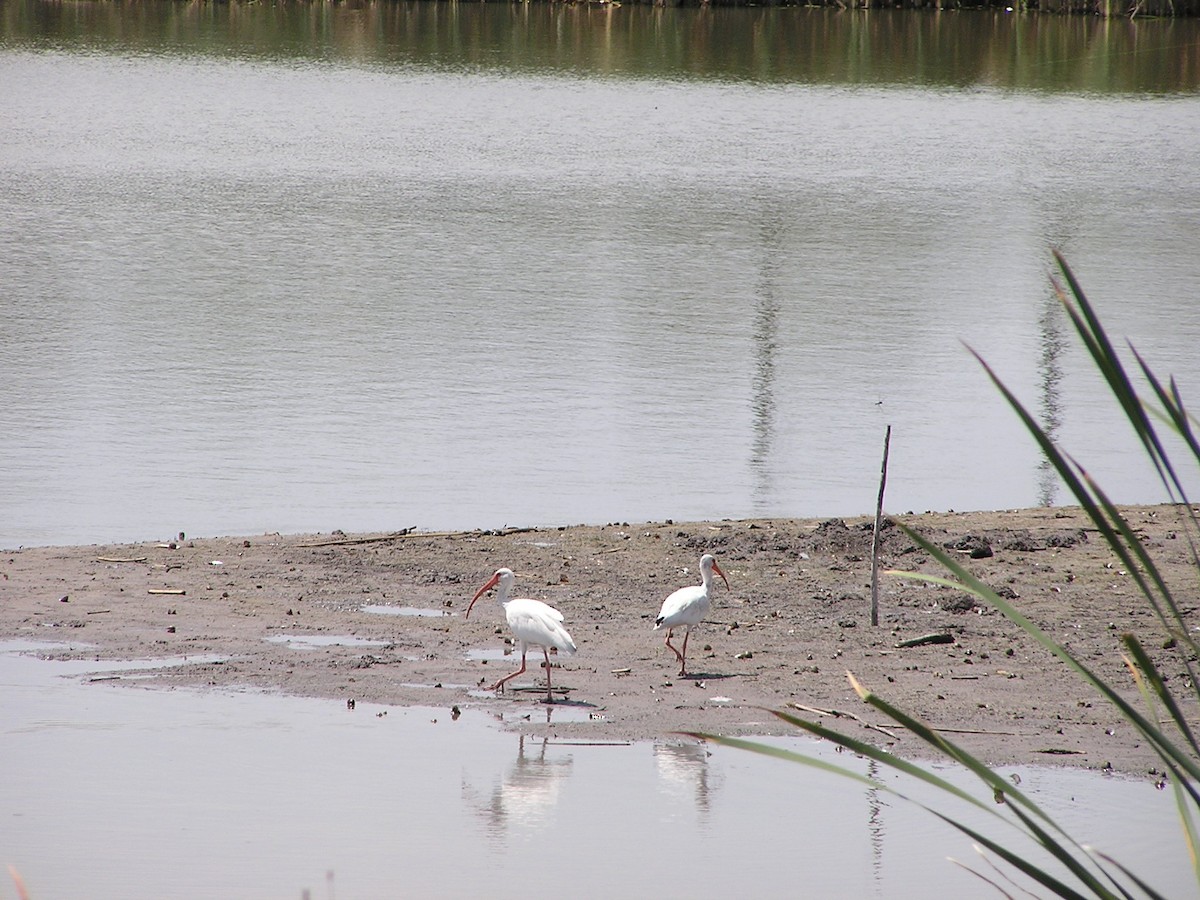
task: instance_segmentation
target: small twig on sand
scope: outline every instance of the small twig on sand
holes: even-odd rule
[[[101,556],[96,558],[96,561],[112,563],[139,563],[147,561],[147,557],[107,557]]]
[[[182,589],[148,589],[148,594],[155,595],[186,595],[186,590]]]

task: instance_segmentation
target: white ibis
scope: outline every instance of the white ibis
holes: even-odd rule
[[[526,598],[508,598],[515,579],[514,573],[506,568],[501,568],[475,593],[465,615],[467,619],[475,602],[485,593],[498,585],[497,598],[503,609],[509,628],[518,641],[521,653],[521,664],[519,669],[497,681],[488,690],[502,690],[505,683],[526,671],[526,654],[529,646],[541,647],[545,658],[547,685],[547,702],[552,703],[549,648],[553,647],[568,655],[573,655],[577,648],[570,635],[562,625],[563,616],[559,611],[540,601]]]
[[[686,650],[691,628],[703,620],[710,608],[712,583],[714,570],[730,589],[727,579],[711,554],[701,556],[700,564],[702,585],[685,587],[675,591],[666,598],[655,621],[655,630],[668,629],[664,644],[673,651],[680,662],[679,676],[686,676]],[[686,628],[682,652],[671,643],[673,629],[682,626]]]

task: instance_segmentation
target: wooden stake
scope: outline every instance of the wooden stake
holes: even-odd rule
[[[878,574],[879,564],[879,549],[882,511],[886,482],[891,429],[889,424],[886,429],[880,482],[874,526],[872,550],[871,591],[871,626],[878,626],[879,620]]]

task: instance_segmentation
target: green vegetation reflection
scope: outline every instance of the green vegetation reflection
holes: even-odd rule
[[[981,10],[820,9],[807,7],[667,8],[644,5],[534,4],[461,4],[426,2],[331,4],[79,2],[48,3],[19,0],[0,4],[0,47],[97,52],[173,54],[477,72],[844,85],[903,85],[962,88],[981,87],[1059,92],[1162,94],[1195,92],[1200,86],[1200,20],[1139,20]]]

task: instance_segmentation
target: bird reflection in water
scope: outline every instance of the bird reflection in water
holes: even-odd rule
[[[654,747],[654,757],[662,788],[670,795],[691,796],[699,812],[705,814],[709,813],[711,797],[720,782],[709,769],[710,752],[703,744],[689,743],[656,743]]]
[[[525,734],[518,737],[518,753],[515,763],[498,779],[489,793],[477,790],[464,779],[462,789],[464,799],[471,804],[485,821],[491,836],[503,836],[511,824],[534,828],[545,825],[557,804],[563,780],[572,772],[573,756],[556,756],[547,752],[549,738],[527,738],[532,748],[527,752]]]

